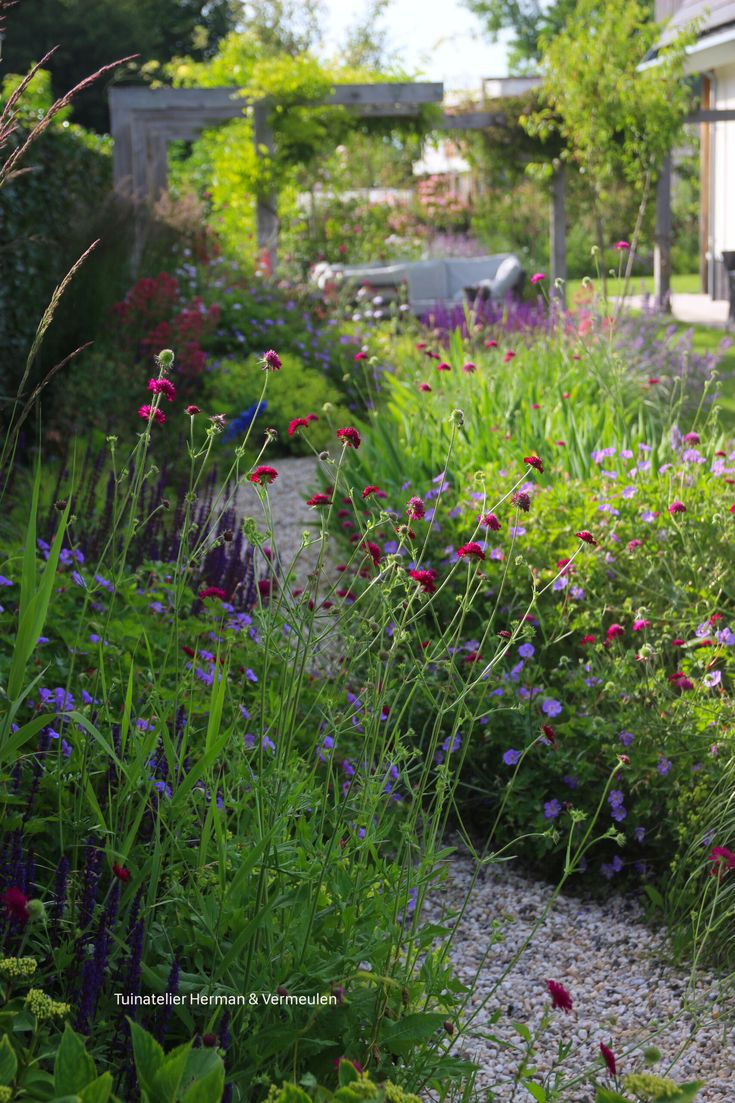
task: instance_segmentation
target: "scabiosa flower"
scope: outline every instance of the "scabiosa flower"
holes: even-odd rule
[[[193,416],[201,412],[199,407],[193,404],[191,404],[186,407],[186,413],[191,416]]]
[[[152,417],[157,424],[162,425],[166,422],[166,415],[158,408],[154,408],[147,404],[145,404],[140,406],[138,413],[140,417],[147,421]]]
[[[381,558],[381,550],[377,544],[368,540],[364,540],[360,546],[360,547],[372,560],[375,566],[379,565]]]
[[[651,621],[646,619],[639,619],[634,621],[633,626],[633,631],[636,632],[642,631],[651,626]]]
[[[587,634],[582,637],[581,641],[580,641],[582,645],[590,645],[596,643],[596,637],[591,634]]]
[[[475,542],[469,542],[457,549],[457,554],[459,558],[466,558],[473,557],[479,560],[485,560],[485,553],[479,544]]]
[[[430,568],[425,569],[413,569],[408,572],[410,577],[418,583],[423,593],[432,593],[436,591],[435,581],[437,577],[437,572]]]
[[[619,240],[614,244],[614,248],[619,251],[624,251],[630,249],[630,244],[625,240]]]
[[[546,277],[545,273],[538,272],[533,274],[530,278],[530,284],[534,285],[543,281]]]
[[[668,512],[672,515],[674,515],[686,512],[686,506],[680,500],[675,500],[668,508]]]
[[[223,601],[227,600],[227,593],[222,589],[214,586],[210,586],[201,590],[198,595],[200,599],[204,600],[211,597],[217,598]]]
[[[298,417],[291,420],[287,431],[289,437],[293,437],[299,429],[308,427],[312,421],[318,420],[318,416],[313,414],[309,414],[304,417]]]
[[[452,370],[451,365],[446,362],[442,361],[437,365],[437,371],[442,372],[448,372]]]
[[[306,504],[311,507],[318,507],[331,505],[332,501],[331,497],[327,493],[318,492],[313,495],[307,500]]]
[[[542,461],[537,455],[524,457],[523,462],[536,470],[540,473],[544,473],[544,469]]]
[[[463,364],[462,369],[463,372],[469,374],[476,372],[476,365],[470,361]]]
[[[694,684],[683,672],[678,671],[668,677],[669,682],[682,691],[690,691],[694,689]]]
[[[276,469],[268,465],[259,465],[254,471],[247,476],[248,479],[251,483],[259,485],[269,485],[278,477],[278,473]]]
[[[500,523],[497,517],[493,512],[478,516],[478,522],[481,527],[487,528],[493,531],[499,531],[500,527]]]
[[[511,350],[507,350],[504,356],[504,362],[507,363],[511,361],[516,355],[515,351]]]
[[[601,1055],[607,1068],[608,1072],[611,1077],[615,1077],[617,1074],[615,1055],[610,1047],[601,1042],[600,1041],[599,1047]]]
[[[385,495],[377,485],[368,485],[363,489],[361,497],[364,500],[373,495],[377,495],[379,497],[385,497]]]
[[[169,380],[164,378],[156,379],[151,378],[147,389],[153,393],[164,395],[169,402],[173,402],[176,396],[176,391],[174,386]]]
[[[498,343],[495,339],[490,339],[485,342],[485,347],[489,349],[496,348],[498,347]]]
[[[425,506],[423,500],[417,496],[413,496],[409,501],[406,510],[406,514],[413,520],[422,520],[425,516]]]
[[[528,493],[524,491],[518,491],[511,496],[511,502],[524,512],[528,512],[530,509],[530,497]]]
[[[112,867],[112,871],[116,878],[123,883],[126,883],[130,881],[132,875],[129,869],[118,864],[114,863]]]
[[[427,382],[423,382],[418,385],[419,392],[427,393],[432,391],[431,387]]]
[[[547,980],[547,988],[552,1000],[552,1008],[561,1010],[568,1014],[573,1008],[573,1003],[570,994],[561,983],[551,980]]]
[[[264,353],[261,362],[263,370],[277,371],[281,369],[282,365],[282,361],[278,353],[271,349]]]
[[[725,847],[719,846],[714,846],[707,860],[717,864],[720,877],[724,873],[735,870],[735,853]]]
[[[587,530],[581,530],[575,533],[576,537],[584,542],[597,547],[597,542],[592,533]]]
[[[358,431],[353,427],[347,427],[337,430],[336,435],[342,442],[345,447],[351,447],[358,449],[360,445],[361,441]]]
[[[608,642],[623,635],[625,631],[624,627],[617,623],[612,623],[606,631],[606,638]]]
[[[636,538],[629,541],[627,546],[628,550],[632,551],[641,546],[642,546],[642,541]]]
[[[368,355],[366,351],[360,349],[354,356],[354,360],[358,362],[366,360]]]
[[[0,897],[0,902],[4,906],[7,917],[14,922],[24,926],[28,921],[30,917],[30,913],[28,907],[29,899],[21,889],[16,886],[10,886]]]
[[[544,724],[542,727],[542,731],[545,738],[551,746],[555,748],[557,743],[557,735],[554,729],[549,724]]]

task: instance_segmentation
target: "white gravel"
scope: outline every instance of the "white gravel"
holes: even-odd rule
[[[697,1103],[733,1103],[735,1096],[735,1029],[725,987],[711,974],[699,973],[691,986],[689,972],[671,966],[665,936],[644,923],[639,905],[631,897],[619,896],[600,904],[561,894],[519,962],[504,976],[512,960],[542,914],[552,894],[552,886],[524,877],[504,864],[483,867],[457,930],[451,956],[460,980],[473,987],[464,1020],[476,1015],[456,1049],[480,1065],[478,1103],[492,1087],[497,1103],[511,1103],[513,1078],[521,1060],[523,1043],[510,1024],[521,1023],[535,1031],[549,1002],[545,981],[556,980],[568,989],[574,1004],[572,1013],[553,1012],[551,1024],[539,1042],[534,1066],[539,1084],[551,1072],[560,1042],[575,1046],[567,1060],[565,1080],[571,1080],[587,1067],[600,1066],[599,1042],[609,1045],[617,1055],[620,1074],[643,1070],[642,1050],[654,1044],[663,1058],[651,1071],[683,1081],[701,1078],[705,1083]],[[429,914],[436,919],[458,912],[470,886],[474,863],[460,855],[452,860],[447,885],[429,904]],[[592,1103],[593,1088],[571,1085],[560,1095],[565,1103]],[[511,1051],[486,1038],[491,1034],[518,1047]],[[514,1098],[520,1103],[531,1097],[524,1088]],[[489,1020],[498,1009],[503,1013],[496,1025]]]

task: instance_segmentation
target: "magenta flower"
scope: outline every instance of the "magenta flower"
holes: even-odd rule
[[[493,531],[499,531],[500,527],[500,523],[497,517],[493,512],[478,516],[478,522],[480,526],[487,528]]]
[[[423,500],[417,496],[412,496],[405,511],[411,520],[422,520],[425,516],[425,506]]]
[[[615,243],[614,248],[620,251],[624,251],[630,249],[630,243],[624,240],[621,240]]]
[[[597,547],[597,542],[592,533],[587,530],[581,530],[575,533],[576,537],[584,542]]]
[[[457,549],[457,554],[459,558],[464,558],[473,557],[480,560],[485,560],[485,553],[479,544],[475,542],[469,542]]]
[[[263,370],[279,371],[282,366],[282,361],[278,353],[271,349],[264,353],[262,360]]]
[[[547,980],[547,988],[552,1000],[552,1008],[561,1010],[568,1014],[573,1008],[573,1004],[570,994],[562,984],[552,980]]]
[[[149,404],[144,404],[139,408],[138,413],[140,417],[147,421],[152,417],[155,422],[160,425],[164,424],[166,420],[166,415],[158,408],[152,408]]]
[[[534,285],[542,281],[546,278],[545,273],[537,272],[532,275],[530,279],[530,284]]]
[[[680,500],[675,500],[668,508],[668,512],[673,515],[682,513],[686,512],[686,506]]]
[[[528,512],[530,508],[530,495],[524,491],[518,491],[511,496],[511,502],[524,512]]]
[[[623,635],[625,630],[621,624],[617,623],[613,623],[608,627],[606,634],[606,639],[609,641],[615,638],[617,638]]]
[[[278,477],[278,473],[276,469],[268,465],[259,465],[247,477],[250,482],[257,485],[269,485]]]
[[[616,1058],[614,1053],[611,1048],[601,1042],[599,1045],[600,1051],[610,1076],[614,1078],[617,1074],[616,1063]]]
[[[337,430],[336,434],[346,447],[349,446],[358,449],[361,442],[358,431],[352,427],[347,427]]]
[[[148,390],[154,393],[163,394],[169,402],[173,402],[176,396],[176,391],[174,386],[169,380],[164,378],[156,379],[151,378],[148,385]]]

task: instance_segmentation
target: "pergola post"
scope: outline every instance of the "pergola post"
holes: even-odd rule
[[[556,162],[553,169],[550,205],[550,269],[551,283],[550,294],[564,305],[566,301],[566,286],[565,282],[556,287],[556,279],[566,281],[566,212],[565,208],[566,176],[563,164]]]
[[[278,243],[278,227],[277,194],[272,186],[264,193],[259,193],[256,197],[256,222],[259,259],[267,261],[268,274],[272,275],[276,271]],[[270,121],[271,100],[263,99],[253,103],[253,126],[256,155],[261,159],[273,159],[275,151],[273,131]]]
[[[656,213],[654,261],[654,299],[657,309],[666,312],[670,311],[672,225],[671,208],[671,155],[667,154],[663,161],[659,172],[656,189]]]

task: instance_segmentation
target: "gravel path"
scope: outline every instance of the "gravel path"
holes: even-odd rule
[[[647,1046],[656,1045],[664,1059],[651,1071],[683,1080],[703,1079],[706,1084],[696,1103],[732,1103],[735,1098],[735,1028],[725,996],[713,975],[701,974],[690,989],[688,972],[672,967],[664,936],[644,924],[640,907],[631,897],[616,897],[603,904],[561,895],[530,946],[496,991],[492,991],[547,905],[552,887],[523,877],[503,866],[484,866],[459,927],[451,956],[461,981],[473,986],[465,1018],[478,1011],[469,1035],[457,1047],[481,1066],[477,1103],[485,1099],[484,1090],[494,1088],[498,1103],[509,1103],[514,1094],[510,1085],[521,1058],[521,1049],[511,1052],[486,1038],[492,1034],[519,1047],[524,1045],[508,1023],[523,1022],[533,1033],[549,1003],[545,981],[556,980],[567,988],[575,1006],[570,1014],[554,1011],[551,1024],[539,1043],[534,1064],[538,1083],[550,1072],[560,1042],[573,1044],[575,1052],[567,1061],[565,1079],[585,1068],[600,1064],[599,1043],[609,1044],[618,1057],[618,1068],[623,1074],[644,1069],[640,1054]],[[436,919],[460,909],[472,878],[473,863],[462,855],[453,860],[447,886],[429,908]],[[593,1089],[579,1086],[563,1092],[564,1103],[592,1103]],[[517,1103],[531,1098],[525,1089],[518,1089]],[[490,1022],[493,1011],[503,1011],[498,1024]]]

